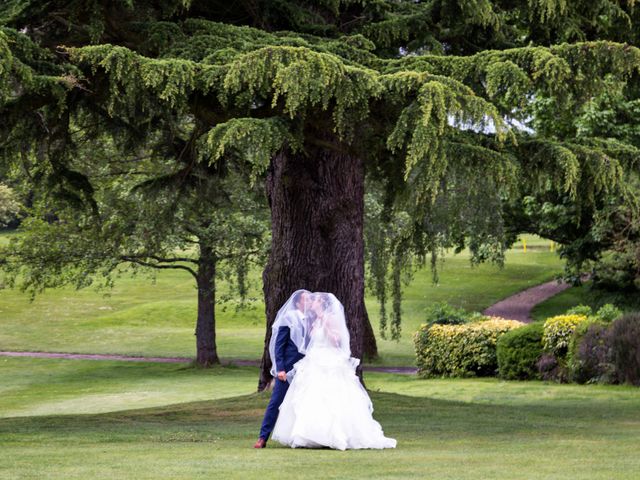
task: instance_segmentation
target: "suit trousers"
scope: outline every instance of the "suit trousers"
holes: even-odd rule
[[[269,403],[266,409],[262,425],[260,431],[259,437],[262,438],[266,441],[269,437],[275,426],[279,412],[279,408],[283,401],[289,386],[289,382],[284,382],[276,378],[274,386]]]

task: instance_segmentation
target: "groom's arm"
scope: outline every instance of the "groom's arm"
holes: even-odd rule
[[[285,371],[284,363],[285,361],[285,352],[289,337],[290,333],[290,327],[283,326],[278,329],[275,345],[275,354],[276,372],[280,373]]]

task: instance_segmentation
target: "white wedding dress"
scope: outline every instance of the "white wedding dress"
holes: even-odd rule
[[[272,437],[276,441],[294,448],[299,447],[328,447],[341,450],[350,449],[379,449],[396,447],[396,440],[384,436],[381,426],[372,416],[373,408],[371,401],[366,391],[362,386],[355,372],[359,360],[352,358],[348,352],[335,347],[324,328],[315,328],[311,334],[312,341],[304,358],[295,364],[293,379],[281,406]]]

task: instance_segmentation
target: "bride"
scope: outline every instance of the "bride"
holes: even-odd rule
[[[313,293],[310,317],[315,317],[310,327],[305,329],[306,356],[295,364],[293,370],[287,373],[290,386],[282,403],[272,438],[290,447],[328,447],[341,450],[371,448],[395,448],[396,440],[384,436],[381,426],[372,416],[373,408],[370,398],[354,371],[360,360],[351,357],[348,331],[346,325],[343,306],[332,293]]]

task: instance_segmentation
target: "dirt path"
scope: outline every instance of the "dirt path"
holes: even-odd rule
[[[485,309],[482,313],[486,315],[495,316],[526,322],[532,322],[531,311],[534,306],[570,287],[571,285],[563,282],[559,283],[554,280],[527,289],[504,299]]]
[[[80,354],[64,353],[42,352],[26,352],[0,351],[0,356],[42,358],[57,358],[68,359],[91,360],[108,360],[129,361],[148,362],[171,363],[185,363],[190,362],[194,359],[186,357],[146,357],[104,354]],[[364,371],[406,374],[415,374],[418,370],[414,367],[397,366],[395,367],[373,367],[365,366]],[[231,360],[233,361],[221,362],[225,365],[248,366],[258,367],[261,361],[255,360]]]

